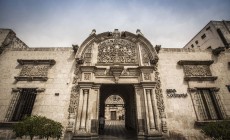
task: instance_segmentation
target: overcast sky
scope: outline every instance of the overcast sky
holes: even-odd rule
[[[74,44],[81,44],[89,35],[93,29],[96,29],[97,34],[102,32],[111,31],[115,29],[136,33],[136,29],[140,29],[146,38],[154,45],[161,45],[166,48],[181,48],[211,20],[230,20],[230,0],[0,0],[0,28],[9,28],[13,30],[21,40],[25,42],[30,47],[70,47]]]

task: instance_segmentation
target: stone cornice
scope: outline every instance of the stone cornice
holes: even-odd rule
[[[150,71],[148,72],[152,72],[155,68],[154,66],[139,66],[138,69],[143,72]]]
[[[142,87],[145,88],[154,88],[156,84],[156,82],[140,82]]]
[[[95,66],[84,66],[82,65],[79,67],[82,72],[94,72],[96,68]]]
[[[194,87],[192,88],[188,88],[188,91],[191,92],[197,92],[198,89],[209,89],[213,91],[217,92],[221,89],[217,87]]]
[[[215,76],[185,76],[184,79],[186,81],[214,81],[219,77]]]
[[[214,61],[212,60],[182,60],[178,61],[178,64],[181,65],[209,65],[213,64]]]
[[[12,92],[18,92],[22,90],[23,89],[27,89],[22,87],[18,87],[16,88],[12,88]],[[39,88],[37,87],[35,88],[37,92],[44,92],[45,90],[45,88]]]
[[[45,60],[39,59],[17,59],[17,62],[22,65],[27,64],[44,64],[53,65],[57,62],[53,59],[49,59]]]
[[[16,81],[47,81],[48,79],[48,77],[46,76],[16,76],[14,77]]]

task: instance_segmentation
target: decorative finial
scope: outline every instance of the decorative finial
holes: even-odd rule
[[[137,35],[142,35],[143,37],[143,35],[140,30],[141,29],[137,29],[136,32]]]
[[[93,29],[90,35],[95,34],[96,34],[96,30],[94,29]]]
[[[72,47],[75,53],[76,53],[79,47],[78,45],[74,45],[73,43]]]

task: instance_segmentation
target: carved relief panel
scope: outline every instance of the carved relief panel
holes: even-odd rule
[[[83,54],[82,58],[83,58],[86,65],[90,65],[92,57],[92,50],[93,44],[92,44],[88,46]]]
[[[183,78],[187,81],[212,81],[217,79],[217,77],[216,76],[212,76],[211,70],[210,69],[210,65],[214,62],[212,61],[208,61],[210,60],[204,61],[198,61],[186,60],[182,60],[178,62],[178,64],[183,66],[185,75],[185,78]]]
[[[41,77],[43,76],[47,76],[49,66],[47,65],[23,65],[22,69],[19,75],[20,76],[29,76],[27,77],[37,76]]]
[[[186,76],[212,76],[210,69],[210,67],[206,65],[184,65],[184,71]]]
[[[98,47],[98,63],[104,63],[108,64],[115,63],[130,64],[134,64],[138,62],[137,55],[137,49],[136,44],[133,43],[127,40],[121,39],[109,39],[100,43]]]
[[[48,74],[48,70],[50,67],[50,65],[54,65],[55,63],[55,61],[53,60],[23,60],[19,59],[18,61],[22,66],[21,72],[20,72],[18,76],[15,76],[15,79],[18,80],[39,80],[46,81],[48,79],[47,74]]]
[[[143,44],[141,44],[141,52],[142,62],[144,66],[148,66],[150,64],[150,60],[153,60],[153,56],[151,55],[149,50],[148,50],[147,46],[146,46]]]

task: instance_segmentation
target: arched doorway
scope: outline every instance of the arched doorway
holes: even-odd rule
[[[133,85],[125,84],[105,84],[101,86],[100,91],[100,103],[99,116],[103,116],[105,119],[105,125],[104,130],[99,130],[101,136],[103,137],[103,135],[110,136],[117,138],[126,137],[135,137],[136,135],[136,109],[135,98],[134,89]],[[124,131],[122,132],[116,133],[116,131]]]
[[[105,120],[117,120],[121,121],[124,120],[125,116],[124,100],[120,96],[115,93],[114,95],[110,95],[105,101]]]

